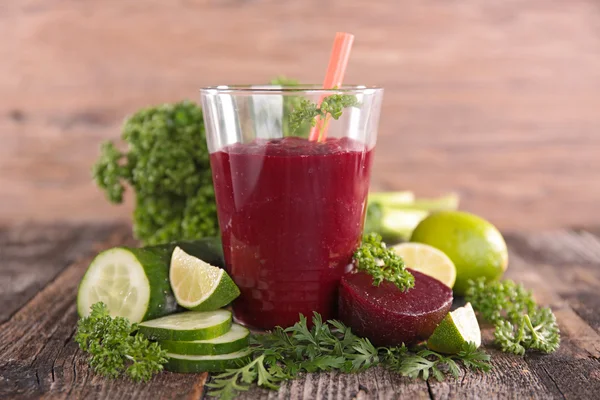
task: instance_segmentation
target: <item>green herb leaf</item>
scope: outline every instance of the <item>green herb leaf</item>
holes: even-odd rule
[[[404,351],[400,356],[388,358],[387,363],[390,369],[400,373],[404,376],[427,379],[431,376],[439,381],[444,380],[445,375],[449,374],[456,378],[460,375],[459,362],[466,368],[475,371],[487,372],[491,369],[490,356],[476,347],[474,343],[469,342],[464,344],[461,352],[455,355],[445,355],[426,349],[419,350],[415,353],[412,353]]]
[[[495,324],[494,338],[496,343],[502,351],[522,355],[528,350],[534,350],[546,353],[555,352],[560,346],[560,333],[555,317],[550,308],[540,308],[536,303],[531,292],[527,290],[521,285],[510,280],[487,282],[483,279],[470,281],[466,294],[466,300],[470,302],[482,318],[487,321]]]
[[[472,342],[468,342],[463,345],[462,350],[455,357],[460,360],[465,366],[473,370],[479,370],[485,372],[491,371],[490,356],[480,349]]]
[[[110,378],[115,378],[124,373],[134,381],[147,381],[156,373],[163,369],[163,364],[167,362],[166,351],[162,350],[158,344],[149,342],[144,336],[138,333],[133,334],[137,329],[137,324],[131,324],[126,318],[120,317],[111,318],[107,307],[103,302],[92,304],[90,316],[79,320],[75,340],[82,350],[90,354],[90,364],[96,372]]]
[[[133,224],[135,236],[147,245],[165,243],[177,240],[188,240],[218,235],[218,225],[215,198],[204,126],[202,110],[197,104],[188,101],[162,105],[140,110],[128,118],[124,124],[121,138],[128,148],[121,152],[111,141],[102,144],[100,156],[93,168],[93,175],[97,184],[105,193],[108,200],[114,203],[122,203],[126,185],[131,187],[136,196]]]
[[[421,377],[425,380],[429,379],[430,370],[434,367],[436,363],[416,354],[411,354],[405,356],[404,360],[399,364],[399,368],[397,370],[401,375],[410,377],[414,379]]]
[[[275,390],[279,389],[278,382],[284,379],[270,373],[265,367],[264,360],[264,356],[260,356],[247,364],[237,369],[229,369],[225,372],[215,376],[207,386],[212,388],[210,395],[226,400],[234,399],[239,391],[247,391],[253,382],[258,381],[259,385]]]
[[[290,119],[295,109],[300,109],[303,98],[298,95],[294,95],[287,93],[283,96],[282,103],[282,124],[281,128],[284,137],[291,136],[308,137],[309,135],[311,126],[310,121],[295,121],[293,124],[296,129],[291,129],[292,125]],[[288,87],[292,87],[299,86],[300,83],[296,80],[284,76],[280,76],[270,81],[271,85],[278,85]]]
[[[307,122],[311,126],[316,126],[316,117],[321,117],[325,122],[328,117],[338,120],[341,116],[345,108],[352,107],[358,107],[359,103],[355,95],[334,94],[324,98],[320,105],[304,98],[297,100],[294,108],[289,117],[288,121],[291,133],[295,133],[306,126]]]
[[[369,274],[373,277],[373,286],[379,286],[384,280],[395,284],[402,292],[414,287],[414,278],[412,274],[408,272],[402,258],[396,254],[393,250],[387,248],[380,235],[374,233],[370,233],[364,237],[361,245],[354,255],[354,264],[359,271],[363,271]]]
[[[324,322],[318,313],[314,313],[311,327],[306,317],[300,314],[300,321],[292,327],[285,329],[278,327],[272,332],[265,334],[257,334],[250,337],[255,359],[247,364],[213,377],[208,386],[212,388],[208,395],[229,399],[233,399],[238,391],[245,390],[254,382],[265,388],[276,389],[282,381],[292,379],[300,373],[338,370],[348,373],[358,372],[377,365],[381,365],[408,377],[427,379],[431,376],[442,381],[445,375],[450,374],[457,377],[460,373],[460,362],[466,369],[487,371],[491,368],[489,356],[482,351],[477,349],[473,343],[466,344],[458,355],[447,356],[422,348],[411,351],[404,346],[387,348],[383,347],[375,348],[368,339],[355,336],[348,327],[340,321],[332,320]]]

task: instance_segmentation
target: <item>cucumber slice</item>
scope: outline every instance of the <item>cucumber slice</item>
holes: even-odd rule
[[[165,370],[173,372],[184,373],[213,372],[219,372],[238,367],[250,361],[251,350],[249,348],[233,353],[218,355],[199,356],[191,355],[182,355],[170,353],[167,354],[168,361],[165,365]]]
[[[170,287],[168,280],[168,261],[158,252],[150,249],[118,247],[100,253],[91,263],[79,286],[77,302],[79,316],[84,317],[89,315],[91,306],[95,303],[101,301],[106,304],[112,316],[120,316],[128,318],[132,323],[172,313],[177,309],[177,304]]]
[[[198,312],[192,311],[175,314],[152,320],[143,322],[139,324],[139,331],[151,340],[190,341],[212,339],[224,335],[230,330],[232,323],[232,315],[230,311],[224,310],[218,310],[209,312]]]
[[[169,282],[169,266],[172,252],[178,245],[190,254],[201,259],[222,266],[222,252],[220,242],[217,238],[206,238],[193,242],[182,242],[139,248],[118,247],[100,253],[91,263],[79,286],[77,301],[78,312],[81,317],[89,316],[91,305],[100,301],[104,302],[107,306],[111,315],[126,317],[133,323],[152,319],[171,314],[179,310]]]
[[[170,353],[185,355],[218,355],[236,352],[248,347],[248,341],[250,333],[248,329],[240,325],[234,323],[226,334],[213,339],[192,341],[175,341],[167,340],[159,342],[161,348]]]

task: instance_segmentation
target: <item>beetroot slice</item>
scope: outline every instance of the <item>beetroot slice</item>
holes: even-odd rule
[[[451,289],[439,281],[416,271],[410,270],[415,279],[415,286],[407,291],[402,293],[393,283],[384,282],[379,286],[373,286],[373,277],[364,272],[350,273],[343,276],[340,287],[339,316],[344,323],[352,328],[353,332],[362,337],[368,338],[375,346],[397,346],[402,344],[411,345],[427,339],[450,310],[453,298]]]

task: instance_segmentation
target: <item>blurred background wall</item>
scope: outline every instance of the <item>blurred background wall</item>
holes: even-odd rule
[[[118,0],[1,0],[0,5],[0,223],[34,220],[100,220],[130,217],[131,203],[119,207],[109,205],[90,180],[90,169],[102,140],[118,138],[124,117],[142,106],[185,99],[198,100],[198,88],[204,85],[265,82],[281,74],[308,82],[321,83],[335,31],[345,30],[357,35],[345,81],[384,86],[386,90],[373,178],[375,189],[412,189],[419,195],[435,195],[450,191],[460,192],[463,208],[484,215],[503,229],[532,229],[565,226],[600,225],[600,61],[600,3],[592,0],[419,0],[288,0],[284,1]]]

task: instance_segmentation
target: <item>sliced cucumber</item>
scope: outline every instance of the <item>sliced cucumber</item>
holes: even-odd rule
[[[101,252],[91,263],[79,286],[77,302],[79,315],[83,317],[89,315],[91,306],[95,303],[101,301],[106,304],[112,316],[120,316],[128,318],[132,323],[172,313],[177,309],[177,304],[170,287],[168,280],[168,261],[156,252],[151,250],[120,247]]]
[[[230,311],[224,310],[218,310],[207,312],[198,312],[192,311],[175,314],[140,323],[139,328],[140,332],[152,340],[188,341],[212,339],[224,335],[230,330],[232,323],[232,315]]]
[[[156,318],[174,313],[179,309],[169,283],[169,267],[172,251],[179,245],[192,255],[215,265],[222,265],[222,253],[219,240],[214,238],[206,238],[195,242],[183,242],[140,248],[117,247],[100,253],[91,263],[79,286],[77,301],[78,312],[81,317],[89,316],[91,304],[101,301],[107,304],[111,316],[122,316],[128,318],[132,323]]]
[[[242,326],[237,324],[232,324],[231,329],[225,334],[214,339],[191,341],[175,341],[167,340],[159,342],[161,348],[170,353],[185,355],[218,355],[236,352],[248,347],[249,330]]]
[[[165,365],[165,369],[172,372],[185,373],[212,372],[219,372],[238,367],[250,361],[251,350],[249,348],[233,353],[218,355],[199,356],[195,355],[182,355],[170,353],[167,354],[168,361]]]

